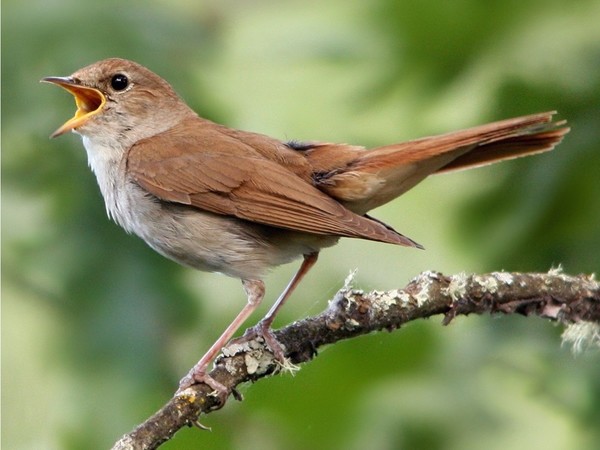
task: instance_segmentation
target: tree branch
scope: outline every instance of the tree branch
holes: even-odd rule
[[[559,322],[566,325],[589,326],[589,341],[598,344],[600,339],[600,285],[591,275],[569,276],[557,270],[552,270],[548,273],[515,273],[497,272],[479,275],[460,274],[449,276],[433,272],[424,272],[409,282],[405,288],[386,292],[376,291],[367,293],[349,288],[350,280],[335,296],[326,310],[316,316],[304,319],[275,332],[276,337],[286,350],[286,355],[293,365],[310,361],[321,346],[380,330],[393,331],[408,322],[440,314],[444,315],[443,324],[447,324],[458,315],[493,313],[533,315]],[[154,449],[169,439],[183,426],[198,425],[198,416],[223,407],[207,385],[199,384],[187,389],[174,397],[155,414],[119,440],[112,449]],[[280,366],[261,342],[251,341],[242,345],[229,344],[218,358],[210,376],[228,388],[235,398],[241,399],[235,388],[241,383],[258,380],[281,370]],[[585,336],[579,331],[574,337],[564,337],[580,347]]]

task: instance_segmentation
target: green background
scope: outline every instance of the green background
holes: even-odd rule
[[[246,301],[239,280],[184,269],[164,259],[109,221],[79,138],[71,134],[52,141],[46,137],[75,112],[71,97],[57,88],[37,83],[45,75],[66,75],[91,62],[114,55],[136,60],[166,78],[187,102],[203,116],[232,126],[287,139],[336,141],[375,146],[474,125],[511,116],[557,109],[573,130],[555,152],[478,170],[435,177],[373,214],[426,246],[425,252],[348,239],[326,252],[277,320],[278,326],[322,310],[351,270],[357,268],[356,287],[384,289],[402,286],[423,269],[447,272],[544,271],[561,263],[566,273],[595,272],[600,263],[600,3],[596,1],[359,0],[307,1],[156,1],[5,0],[2,17],[2,444],[5,449],[104,449],[166,401],[180,379]],[[560,341],[561,328],[533,317],[467,317],[442,328],[438,318],[330,347],[293,377],[279,376],[241,389],[247,398],[201,420],[214,431],[181,430],[165,449],[592,449],[600,440],[600,359],[597,349],[575,357]],[[274,270],[267,280],[267,299],[275,298],[298,265],[291,264]]]

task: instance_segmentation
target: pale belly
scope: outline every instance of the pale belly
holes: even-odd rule
[[[307,254],[335,244],[338,237],[299,233],[278,228],[252,223],[235,218],[211,213],[188,206],[162,202],[148,196],[138,191],[127,203],[136,207],[128,208],[127,214],[112,214],[117,222],[127,230],[141,237],[148,245],[161,254],[183,265],[204,271],[217,272],[243,279],[261,279],[270,268],[292,261]]]
[[[204,271],[217,272],[243,279],[261,279],[269,269],[335,244],[338,237],[300,233],[244,221],[233,217],[215,214],[184,205],[159,201],[144,190],[126,175],[124,155],[116,151],[114,146],[97,146],[84,137],[84,144],[88,153],[90,165],[95,173],[104,198],[108,215],[128,232],[136,234],[159,253],[183,265]]]

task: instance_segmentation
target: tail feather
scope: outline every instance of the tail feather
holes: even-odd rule
[[[315,147],[306,154],[314,169],[316,186],[344,204],[352,211],[362,214],[399,196],[431,174],[463,169],[485,165],[500,161],[547,151],[555,147],[569,130],[565,121],[552,122],[555,111],[509,119],[445,134],[367,150],[357,147],[327,144]],[[345,165],[338,164],[345,160]]]
[[[356,160],[356,165],[366,165],[370,163],[378,165],[384,160],[390,163],[395,162],[402,165],[421,161],[447,153],[454,153],[461,148],[466,153],[478,148],[470,146],[480,146],[520,136],[531,136],[564,126],[564,121],[552,123],[552,117],[556,112],[553,111],[508,119],[436,136],[426,137],[397,144],[393,144],[373,149],[364,153],[361,159]],[[524,148],[523,153],[529,153]]]
[[[561,142],[563,138],[570,130],[566,125],[566,121],[551,123],[541,128],[535,128],[523,134],[487,143],[482,143],[478,145],[472,150],[458,157],[438,170],[435,173],[443,173],[455,170],[459,170],[473,168],[515,158],[537,154],[549,151]]]

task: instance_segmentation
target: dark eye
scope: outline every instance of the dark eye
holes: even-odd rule
[[[111,85],[112,87],[115,91],[119,91],[123,90],[128,87],[129,82],[127,76],[126,76],[122,74],[117,74],[112,77],[111,81]]]

